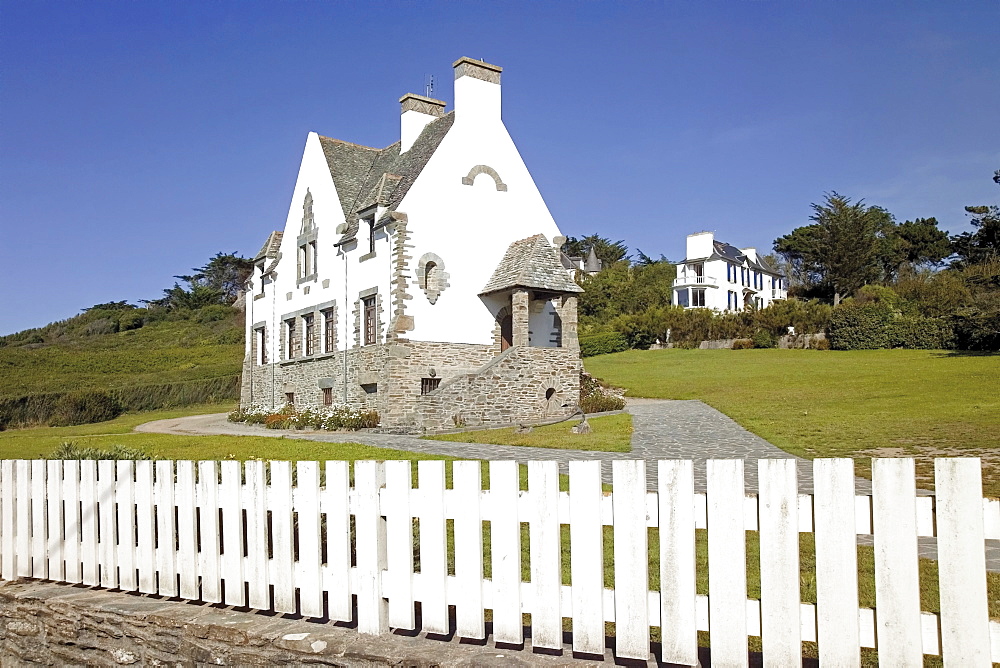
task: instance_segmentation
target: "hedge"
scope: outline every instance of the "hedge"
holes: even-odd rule
[[[618,332],[608,332],[581,336],[579,339],[581,354],[582,357],[586,357],[623,351],[628,350],[630,346],[624,335]]]
[[[97,422],[113,419],[125,412],[150,410],[195,404],[238,399],[240,394],[241,380],[240,374],[215,378],[151,385],[130,386],[112,389],[84,389],[71,392],[30,394],[14,397],[0,397],[0,429],[38,425],[64,426]]]

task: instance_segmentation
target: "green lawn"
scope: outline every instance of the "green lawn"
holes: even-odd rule
[[[240,373],[244,348],[241,329],[234,318],[221,321],[199,323],[189,320],[155,322],[136,330],[73,339],[51,345],[0,347],[0,397],[43,392],[61,392],[86,388],[115,388],[125,386],[158,384],[221,377]]]
[[[591,451],[626,452],[631,451],[632,418],[627,414],[618,414],[587,419],[592,431],[588,434],[573,434],[570,429],[579,422],[575,420],[535,428],[529,433],[519,434],[512,428],[467,431],[458,433],[424,436],[425,439],[467,443],[477,443]]]
[[[984,464],[984,485],[988,495],[1000,495],[1000,354],[955,354],[946,351],[882,350],[852,352],[768,349],[764,350],[685,350],[631,351],[585,359],[587,370],[604,381],[628,388],[630,396],[675,399],[699,399],[726,414],[746,428],[791,453],[806,457],[858,457],[858,472],[868,476],[871,456],[917,456],[919,484],[930,488],[933,456],[981,456]]]

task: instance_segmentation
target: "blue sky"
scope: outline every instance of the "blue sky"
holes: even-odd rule
[[[993,0],[962,2],[441,2],[53,2],[0,0],[0,251],[9,281],[0,295],[0,335],[67,317],[96,302],[157,298],[173,277],[203,263],[217,251],[254,254],[270,230],[282,228],[307,131],[380,147],[398,140],[398,96],[422,91],[426,74],[437,78],[435,95],[452,103],[452,61],[464,55],[504,66],[504,119],[559,226],[568,235],[602,234],[653,256],[683,257],[685,235],[708,228],[730,243],[768,251],[775,238],[809,222],[810,205],[831,190],[889,208],[899,220],[935,216],[952,233],[970,228],[962,206],[1000,201],[992,175],[1000,166],[1000,80],[995,37],[1000,27],[1000,3]]]

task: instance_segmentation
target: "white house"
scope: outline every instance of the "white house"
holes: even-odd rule
[[[729,244],[715,240],[713,232],[700,232],[687,236],[686,259],[677,265],[677,276],[673,283],[675,304],[688,308],[707,308],[722,311],[739,311],[749,308],[765,308],[774,301],[788,298],[786,278],[757,254],[754,248],[739,249]]]
[[[400,140],[382,150],[308,133],[283,232],[272,233],[258,255],[249,290],[242,404],[263,406],[361,404],[380,410],[383,426],[434,429],[462,424],[498,424],[541,418],[572,410],[579,397],[579,355],[576,334],[576,294],[581,291],[564,270],[558,248],[564,241],[501,118],[501,67],[464,57],[454,63],[454,110],[445,112],[446,102],[410,93],[401,98]]]

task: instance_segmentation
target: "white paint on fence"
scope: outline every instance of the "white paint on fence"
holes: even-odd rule
[[[909,458],[872,460],[873,524],[875,541],[876,635],[881,664],[902,667],[923,666],[916,519],[914,460]]]
[[[612,467],[614,493],[602,491],[600,462],[571,462],[569,492],[562,492],[555,462],[532,462],[528,468],[528,491],[519,491],[519,466],[513,462],[490,462],[490,489],[483,490],[479,462],[455,462],[449,490],[443,461],[420,461],[415,489],[410,462],[356,462],[353,488],[347,462],[326,462],[323,482],[316,462],[289,462],[0,461],[0,578],[30,577],[86,584],[356,622],[363,633],[384,633],[396,627],[482,639],[486,635],[485,612],[492,609],[494,639],[515,644],[522,642],[522,614],[532,615],[531,640],[537,647],[562,647],[564,618],[571,619],[575,652],[604,653],[604,621],[616,622],[616,651],[621,658],[647,658],[650,626],[661,626],[663,660],[679,664],[697,663],[697,630],[711,631],[713,663],[747,665],[747,636],[761,634],[765,665],[795,664],[803,640],[818,640],[821,665],[858,666],[860,647],[876,647],[885,665],[920,665],[924,654],[942,654],[947,665],[985,665],[1000,658],[1000,623],[988,621],[984,540],[1000,533],[1000,503],[983,498],[978,459],[937,460],[937,497],[916,497],[912,460],[876,460],[873,465],[873,496],[856,495],[851,460],[817,460],[814,464],[815,496],[797,494],[793,460],[759,461],[760,495],[743,495],[743,461],[710,461],[706,494],[694,494],[691,461],[660,461],[656,492],[646,491],[644,462],[616,461]],[[920,610],[916,536],[938,536],[941,617]],[[858,608],[856,535],[875,535],[876,609]],[[815,532],[817,605],[799,602],[799,534]],[[762,601],[746,599],[746,530],[759,530]],[[709,596],[696,595],[696,527],[707,528]],[[659,532],[660,592],[649,590],[649,528]],[[605,539],[613,536],[615,588],[605,588]],[[522,582],[523,536],[528,535],[528,581]],[[449,606],[455,606],[455,628],[449,623]],[[562,584],[564,566],[571,584]]]

